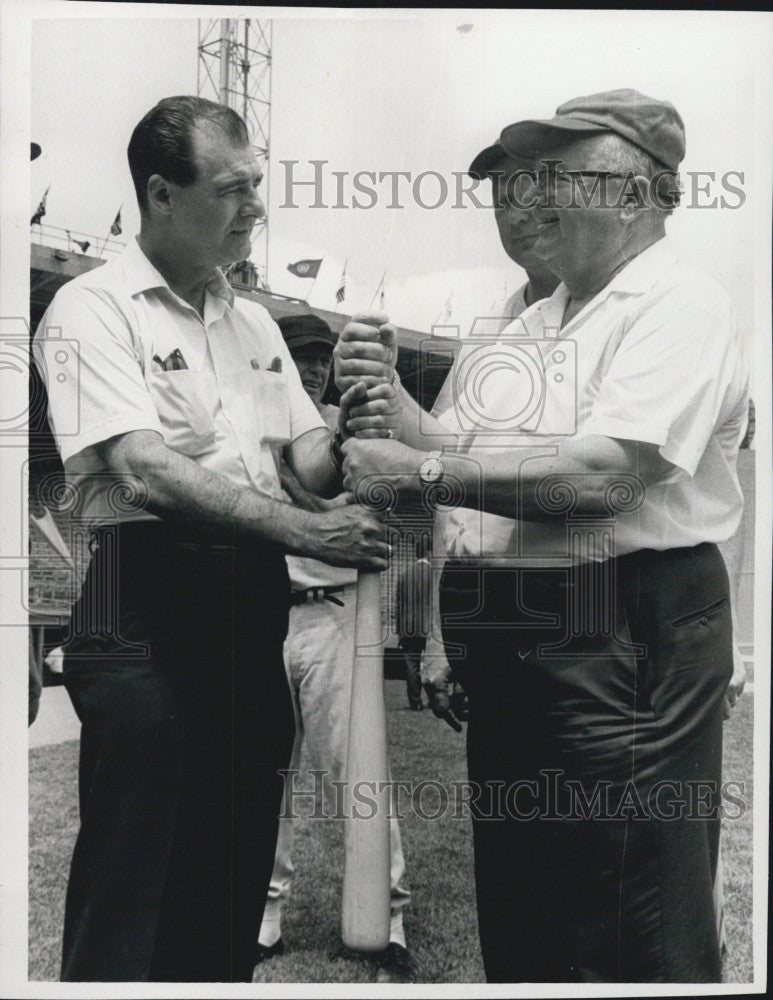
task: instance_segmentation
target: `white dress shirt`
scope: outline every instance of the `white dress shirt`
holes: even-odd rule
[[[157,430],[167,446],[235,484],[278,499],[282,497],[274,451],[324,423],[306,393],[279,330],[263,306],[235,296],[221,272],[216,269],[206,289],[203,316],[173,292],[142,251],[135,239],[119,257],[61,287],[36,331],[33,350],[49,395],[49,417],[69,482],[79,495],[79,512],[88,524],[154,518],[146,510],[134,510],[114,488],[115,480],[102,463],[95,445],[119,434],[140,430]],[[164,372],[154,358],[165,359],[178,348],[188,367]]]
[[[572,514],[572,484],[544,492],[545,502],[565,511],[550,522],[517,521],[462,508],[455,513],[447,539],[448,555],[460,557],[503,556],[536,565],[596,560],[644,548],[663,549],[729,539],[739,523],[743,501],[735,469],[738,447],[744,433],[748,407],[748,369],[738,343],[729,297],[718,285],[681,263],[665,237],[632,260],[575,318],[560,328],[570,293],[561,283],[551,297],[535,304],[502,331],[495,347],[481,345],[478,358],[468,358],[466,370],[457,374],[453,405],[438,417],[464,440],[472,461],[476,453],[509,449],[515,464],[528,454],[554,454],[564,440],[597,435],[654,444],[674,469],[667,481],[647,488],[642,498],[635,482],[624,476],[622,489],[609,499],[612,522],[594,524]]]

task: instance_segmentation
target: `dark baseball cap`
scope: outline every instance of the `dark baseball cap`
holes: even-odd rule
[[[646,152],[669,170],[676,171],[685,154],[685,130],[683,120],[672,103],[648,97],[633,89],[620,89],[572,99],[557,108],[554,118],[547,120],[526,120],[509,125],[502,132],[499,143],[512,156],[532,156],[539,151],[547,151],[563,144],[571,138],[594,133],[616,133]]]
[[[281,331],[288,348],[291,352],[311,344],[323,344],[332,350],[337,340],[337,336],[323,319],[313,314],[304,314],[281,317],[276,321]]]
[[[467,171],[472,178],[483,180],[489,176],[494,166],[508,156],[521,161],[524,169],[529,169],[533,167],[533,160],[520,155],[514,156],[506,151],[500,142],[496,142],[485,148],[475,156]]]

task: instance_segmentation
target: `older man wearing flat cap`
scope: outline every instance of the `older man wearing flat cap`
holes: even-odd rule
[[[712,892],[719,832],[723,698],[733,671],[728,579],[717,544],[734,534],[743,504],[734,464],[746,424],[748,378],[727,293],[680,261],[664,227],[679,198],[677,171],[685,151],[685,126],[673,105],[628,89],[569,100],[551,119],[518,122],[504,129],[499,141],[509,155],[536,161],[532,197],[539,228],[534,250],[562,280],[553,294],[525,311],[497,339],[497,366],[468,365],[458,375],[453,408],[434,422],[403,397],[401,440],[347,442],[344,484],[353,490],[364,477],[386,475],[414,493],[443,482],[462,499],[458,529],[441,582],[441,615],[446,648],[463,648],[462,669],[471,707],[468,737],[480,937],[488,981],[717,982],[721,974]],[[339,341],[338,384],[392,362],[373,334]]]

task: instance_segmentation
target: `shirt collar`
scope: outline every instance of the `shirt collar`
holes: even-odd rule
[[[637,295],[647,292],[665,274],[672,269],[679,259],[670,239],[666,236],[650,246],[630,261],[597,295],[578,315],[584,315],[591,306],[595,307],[614,293]],[[565,284],[561,282],[550,297],[537,303],[529,309],[527,318],[531,318],[532,310],[539,311],[548,325],[555,324],[559,326],[570,297],[569,292]]]
[[[166,288],[174,295],[166,280],[150,261],[141,248],[135,235],[129,242],[122,256],[127,282],[129,294],[133,296],[153,289]],[[215,297],[225,300],[229,306],[233,306],[234,292],[220,268],[213,268],[212,274],[206,284],[206,290]]]
[[[665,236],[632,259],[612,280],[602,292],[618,292],[626,294],[642,294],[650,290],[654,284],[678,262],[678,256],[669,238]]]

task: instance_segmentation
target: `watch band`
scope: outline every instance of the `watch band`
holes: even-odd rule
[[[338,472],[341,473],[343,469],[344,456],[342,451],[343,437],[338,429],[329,439],[329,454]]]

